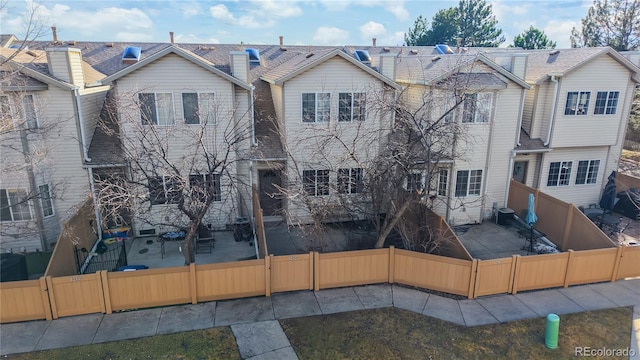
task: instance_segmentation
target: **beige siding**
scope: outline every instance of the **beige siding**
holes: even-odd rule
[[[539,138],[546,142],[549,127],[551,110],[553,105],[553,97],[555,85],[552,81],[548,80],[537,86],[537,95],[534,101],[534,108],[532,130],[530,134],[532,138]]]
[[[555,149],[551,152],[544,155],[541,173],[540,186],[540,190],[563,201],[583,206],[598,202],[603,187],[610,172],[605,169],[605,164],[608,153],[608,147],[593,147],[589,148],[581,148]],[[563,161],[572,161],[570,181],[568,186],[547,186],[547,181],[551,162],[561,162]],[[582,160],[600,160],[600,166],[597,178],[597,182],[593,184],[576,185],[575,183],[578,166],[578,161]]]
[[[89,148],[105,98],[109,87],[105,86],[101,87],[84,89],[80,91],[82,111],[82,119],[84,126],[84,144]]]
[[[365,164],[377,154],[379,139],[383,134],[379,134],[380,114],[373,108],[371,100],[374,93],[383,89],[383,83],[341,58],[334,57],[290,80],[285,84],[284,115],[287,138],[285,146],[291,157],[287,161],[288,168],[286,174],[290,190],[301,191],[300,177],[303,169],[331,169],[330,182],[335,186],[337,169],[349,167],[366,167],[359,164]],[[302,123],[301,93],[331,92],[331,118],[330,122],[310,123]],[[338,95],[342,92],[366,92],[368,97],[366,122],[338,122]],[[297,201],[289,199],[288,209],[293,219],[306,219],[307,213],[304,206]],[[318,201],[332,201],[323,197],[319,197]],[[335,134],[340,140],[330,138]],[[352,151],[355,159],[348,157]]]
[[[193,156],[198,146],[198,135],[202,132],[204,145],[218,160],[225,159],[228,172],[222,175],[222,201],[214,203],[204,221],[220,227],[233,222],[236,216],[240,213],[238,195],[232,183],[238,175],[238,153],[247,153],[250,142],[251,130],[249,104],[249,93],[245,90],[236,89],[233,84],[217,75],[174,54],[170,54],[118,80],[117,85],[118,98],[123,101],[120,111],[121,120],[125,122],[121,136],[125,146],[134,151],[139,150],[137,143],[141,132],[149,129],[141,129],[139,108],[133,102],[137,97],[136,93],[141,92],[172,93],[175,125],[165,126],[154,126],[156,133],[167,144],[169,160],[179,168],[181,174],[186,175],[192,171],[205,168],[202,157]],[[182,92],[215,93],[216,105],[216,123],[208,125],[189,125],[184,123]],[[166,216],[181,217],[175,205],[153,205],[150,211],[137,213],[136,217],[155,223],[166,222]],[[140,225],[140,229],[149,228]]]
[[[69,51],[68,54],[68,60],[70,68],[71,74],[71,82],[72,84],[81,86],[84,82],[84,77],[82,61],[82,56],[80,52]]]
[[[618,141],[619,127],[620,122],[626,122],[628,113],[623,112],[624,107],[622,102],[626,97],[626,91],[630,83],[630,76],[629,71],[609,56],[602,56],[577,69],[563,78],[558,95],[558,104],[551,143],[551,147],[588,146],[613,145]],[[588,114],[568,116],[564,115],[567,93],[574,91],[591,91]],[[598,91],[620,91],[620,99],[615,115],[593,115]]]
[[[525,97],[523,113],[522,120],[522,127],[531,137],[532,133],[531,131],[532,127],[534,108],[534,102],[536,94],[538,87],[534,86],[529,90],[525,91]]]
[[[276,115],[279,123],[282,124],[283,120],[284,103],[283,102],[283,87],[272,84],[270,84],[271,93],[273,100]]]

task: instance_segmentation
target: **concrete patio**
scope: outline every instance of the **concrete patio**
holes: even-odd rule
[[[460,240],[472,257],[477,259],[484,260],[509,257],[513,255],[528,255],[527,249],[528,245],[527,240],[519,235],[516,227],[498,225],[490,221],[486,221],[481,224],[475,225],[465,225],[452,228]]]

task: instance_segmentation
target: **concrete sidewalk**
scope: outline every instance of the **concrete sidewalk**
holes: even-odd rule
[[[636,351],[634,359],[640,359],[638,348],[640,337],[640,279],[629,280],[523,293],[515,295],[500,295],[485,297],[474,300],[456,300],[397,285],[387,284],[331,289],[316,292],[306,291],[274,294],[270,297],[258,297],[115,313],[110,315],[96,314],[62,318],[51,321],[35,321],[0,325],[0,355],[113,341],[222,326],[230,326],[235,336],[240,354],[243,359],[298,359],[277,319],[282,319],[392,306],[466,326],[477,326],[545,316],[549,313],[563,314],[634,305],[634,317],[629,346]]]

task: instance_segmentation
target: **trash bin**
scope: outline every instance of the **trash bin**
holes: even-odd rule
[[[511,225],[511,221],[513,220],[514,214],[514,210],[513,210],[509,208],[501,208],[498,210],[498,214],[497,221],[498,225],[508,226]]]
[[[236,218],[236,221],[234,225],[234,239],[236,242],[245,241],[250,241],[252,233],[251,224],[248,218],[242,217],[238,217],[240,218]]]

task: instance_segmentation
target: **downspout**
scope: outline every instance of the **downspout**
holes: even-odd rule
[[[490,121],[490,129],[488,141],[487,154],[485,164],[485,168],[482,181],[484,185],[484,193],[482,197],[481,203],[481,207],[480,222],[484,219],[484,213],[486,204],[486,200],[488,192],[488,185],[489,173],[491,162],[493,142],[492,142],[495,120],[495,109],[498,109],[497,103],[498,95],[495,91],[492,96],[496,99],[495,103],[493,104]]]
[[[79,87],[75,86],[73,90],[75,95],[76,107],[78,114],[78,119],[80,131],[81,138],[82,152],[84,161],[91,162],[91,160],[88,156],[88,147],[85,141],[85,128],[83,118],[82,104],[79,91]]]
[[[510,189],[510,185],[513,172],[514,162],[516,155],[516,151],[515,149],[511,151],[509,163],[509,168],[507,176],[507,183],[505,189],[504,203],[503,207],[508,207],[508,197]]]
[[[252,141],[251,141],[253,146],[258,146],[257,141],[255,133],[255,124],[254,103],[254,92],[255,86],[252,85],[250,89],[250,102],[251,122],[251,129]]]
[[[92,197],[95,218],[96,230],[98,237],[91,249],[89,254],[95,254],[98,245],[102,239],[102,228],[100,218],[100,212],[95,190],[95,184],[93,174],[93,169],[90,167],[88,167],[88,171],[90,183],[90,189]],[[85,260],[80,269],[80,274],[83,274],[91,260],[95,255],[89,255]]]
[[[555,117],[556,106],[558,93],[559,83],[555,74],[551,76],[551,81],[555,83],[552,107],[550,116],[550,120],[548,131],[547,138],[544,144],[544,146],[548,146],[550,142],[551,138],[551,135]]]
[[[252,232],[253,230],[253,237],[254,249],[256,254],[256,258],[260,260],[260,256],[258,244],[258,239],[256,231],[256,219],[254,215],[253,195],[255,195],[253,189],[253,160],[249,160],[249,169],[250,203],[250,216],[252,220],[253,227]]]

